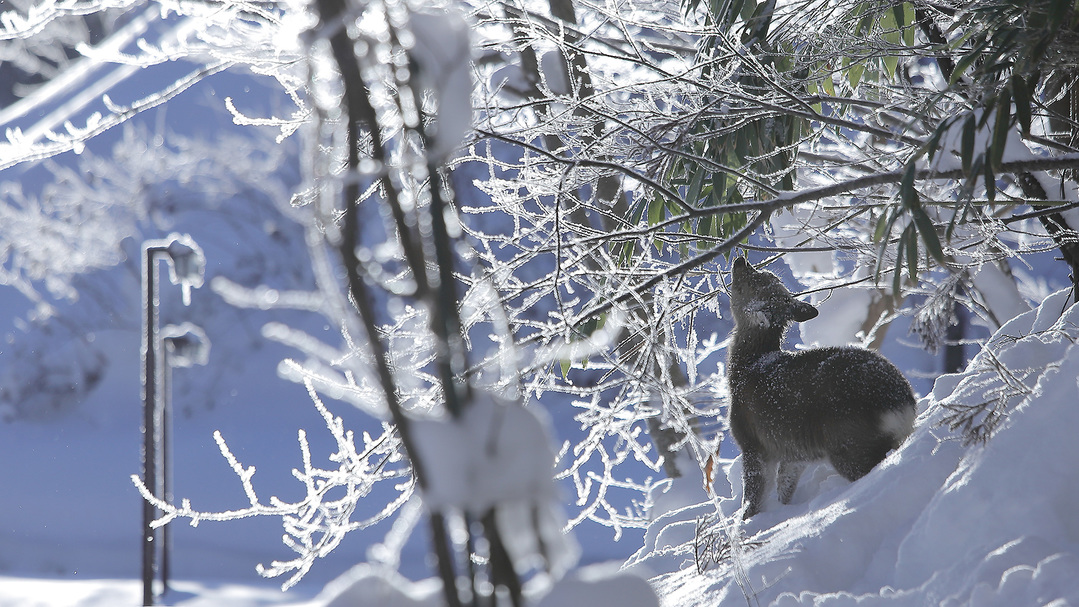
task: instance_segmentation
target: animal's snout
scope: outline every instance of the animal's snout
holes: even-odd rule
[[[794,300],[792,314],[794,320],[798,322],[806,321],[815,318],[819,313],[817,309],[810,304],[796,300]]]

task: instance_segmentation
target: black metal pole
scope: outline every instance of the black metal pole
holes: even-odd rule
[[[156,495],[157,489],[157,419],[157,375],[159,349],[158,338],[158,311],[159,295],[155,247],[146,247],[144,251],[142,285],[143,290],[144,318],[142,352],[143,363],[142,376],[144,413],[143,426],[142,470],[144,486]],[[154,605],[153,581],[156,565],[155,532],[151,525],[158,515],[155,506],[147,500],[143,500],[143,520],[141,537],[142,559],[143,606]]]
[[[171,501],[171,465],[169,453],[171,428],[170,374],[159,314],[160,296],[160,281],[156,266],[164,255],[170,260],[173,282],[187,288],[201,286],[205,261],[200,248],[189,236],[174,234],[165,239],[143,242],[143,268],[142,283],[144,311],[143,321],[142,372],[144,417],[143,422],[142,470],[144,487],[158,500]],[[148,500],[143,500],[142,555],[143,606],[151,606],[155,603],[154,576],[161,571],[161,594],[167,593],[170,574],[170,535],[167,525],[158,533],[151,525],[160,515],[159,509]],[[200,334],[204,349],[210,346],[199,328],[196,337]]]
[[[162,372],[161,399],[162,408],[161,417],[161,449],[160,453],[161,497],[167,502],[172,503],[172,474],[170,457],[171,449],[170,440],[172,420],[171,391],[172,368],[171,363],[168,359],[168,348],[162,348],[161,352],[163,357]],[[163,597],[169,592],[168,582],[171,573],[170,569],[171,563],[170,555],[171,549],[170,525],[166,525],[161,528],[161,545],[160,570],[162,587],[161,592]]]

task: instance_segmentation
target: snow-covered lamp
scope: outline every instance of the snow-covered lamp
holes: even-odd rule
[[[154,243],[167,243],[163,246],[170,269],[170,279],[172,283],[181,286],[184,306],[190,305],[190,289],[202,287],[204,281],[205,257],[201,249],[189,235],[170,234],[169,238],[162,241],[147,241],[147,247]]]
[[[210,341],[201,327],[189,322],[185,322],[179,325],[168,325],[162,329],[161,335],[168,358],[167,362],[170,367],[188,367],[207,364],[210,350]]]

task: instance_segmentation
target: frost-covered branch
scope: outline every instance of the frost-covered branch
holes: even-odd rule
[[[300,429],[298,435],[302,467],[293,470],[293,475],[303,486],[304,496],[293,503],[273,496],[265,503],[260,498],[254,484],[255,467],[243,465],[232,452],[220,432],[215,432],[214,437],[223,457],[237,477],[248,502],[244,507],[223,511],[205,511],[197,509],[187,498],[179,499],[179,505],[156,498],[136,474],[131,477],[142,496],[163,513],[152,525],[156,528],[179,519],[188,519],[193,527],[204,521],[226,521],[261,516],[280,517],[284,524],[284,544],[299,555],[293,560],[272,562],[269,566],[259,566],[259,572],[270,577],[291,574],[283,585],[286,589],[298,582],[319,558],[326,556],[337,547],[347,533],[369,527],[390,517],[414,495],[414,485],[409,467],[401,457],[399,439],[393,426],[385,425],[377,438],[363,433],[362,447],[357,445],[353,433],[345,429],[341,418],[333,416],[322,402],[311,383],[307,382],[309,395],[337,445],[337,451],[329,455],[329,461],[338,465],[335,469],[314,466],[306,432]],[[357,504],[382,481],[390,481],[399,494],[374,515],[359,521],[351,520]]]
[[[986,345],[968,368],[966,382],[953,398],[941,401],[941,407],[947,412],[940,418],[940,424],[959,434],[964,446],[975,444],[983,445],[989,441],[1007,418],[1008,414],[1024,401],[1037,395],[1038,383],[1044,374],[1053,371],[1060,361],[1046,360],[1044,366],[1028,366],[1035,361],[1017,360],[1011,350],[1021,343],[1038,343],[1044,346],[1045,357],[1051,358],[1052,352],[1079,341],[1079,326],[1076,322],[1075,305],[1052,324],[1023,335],[1012,335],[1002,328],[997,338]]]

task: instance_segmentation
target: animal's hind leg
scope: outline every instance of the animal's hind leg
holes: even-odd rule
[[[829,455],[830,462],[840,474],[852,482],[866,475],[879,463],[885,458],[892,446],[891,437],[883,436],[837,449]]]
[[[781,503],[785,504],[789,504],[795,490],[800,477],[806,466],[806,462],[792,462],[784,461],[779,464],[778,472],[777,487],[778,496]]]

